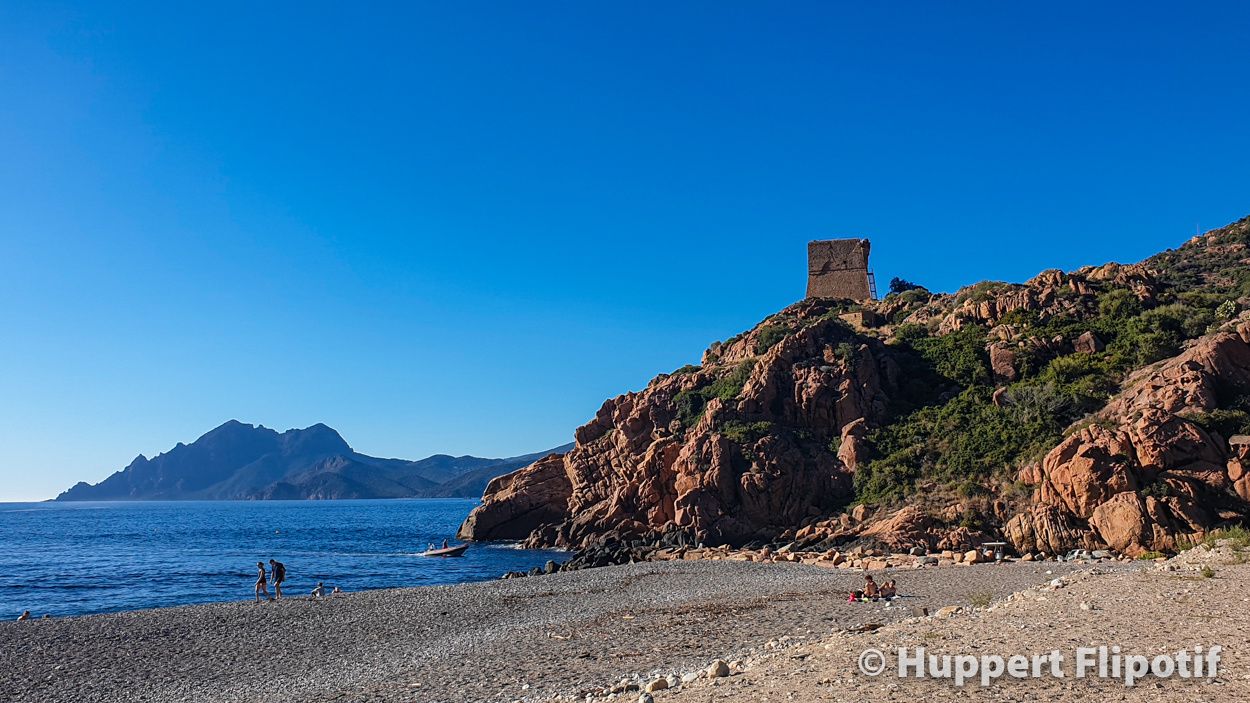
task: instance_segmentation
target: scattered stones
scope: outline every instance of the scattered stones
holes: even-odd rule
[[[731,671],[727,662],[722,659],[716,659],[706,670],[706,678],[722,678],[730,675]]]
[[[667,678],[658,678],[649,682],[645,685],[644,690],[649,693],[670,688],[670,685]]]

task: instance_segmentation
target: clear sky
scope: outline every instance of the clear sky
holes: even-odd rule
[[[701,351],[803,296],[807,240],[840,236],[870,236],[878,282],[898,275],[946,292],[982,279],[1023,280],[1046,268],[1135,260],[1250,213],[1250,5],[1243,3],[560,3],[85,3],[0,2],[0,499],[46,499],[79,480],[98,481],[142,452],[152,456],[232,418],[282,429],[325,421],[366,454],[415,458],[438,452],[501,457],[566,443],[604,400],[700,357]]]

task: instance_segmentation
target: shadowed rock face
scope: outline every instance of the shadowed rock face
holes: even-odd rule
[[[1223,323],[1250,304],[1250,222],[1248,218],[1138,264],[1086,267],[1073,272],[1045,271],[1024,284],[982,283],[948,296],[912,291],[862,305],[885,324],[852,328],[838,318],[849,311],[848,301],[814,298],[789,307],[741,336],[707,349],[700,365],[657,377],[644,390],[610,399],[577,433],[574,448],[493,483],[460,532],[467,539],[522,539],[532,546],[584,547],[602,541],[655,538],[679,532],[709,544],[785,539],[808,543],[871,540],[890,548],[965,549],[992,538],[1009,540],[1021,552],[1110,547],[1128,553],[1169,549],[1226,522],[1250,519],[1250,438],[1223,437],[1202,415],[1250,406],[1250,311]],[[965,390],[980,390],[982,400],[962,400],[987,417],[1015,417],[1016,390],[1048,391],[1043,373],[1054,362],[1065,368],[1114,367],[1110,388],[1082,396],[1092,403],[1035,436],[1040,446],[1022,444],[1014,459],[988,471],[953,477],[940,473],[942,452],[959,437],[942,435],[945,425],[905,424],[916,409],[953,407]],[[1175,357],[1136,369],[1131,326],[1182,304],[1187,296],[1203,302],[1206,319],[1166,351]],[[941,372],[942,361],[926,357],[928,371],[918,368],[909,338],[958,339],[971,328],[984,340],[984,355],[948,344],[964,379]],[[910,484],[894,498],[875,505],[855,493],[859,478],[894,477],[883,466]],[[882,436],[903,449],[884,462],[878,443]],[[928,426],[926,439],[905,433]],[[976,439],[973,426],[956,430]]]

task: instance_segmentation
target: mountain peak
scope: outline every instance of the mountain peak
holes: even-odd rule
[[[60,495],[56,500],[114,500],[364,498],[416,497],[444,495],[479,496],[489,480],[531,462],[530,456],[501,459],[440,456],[425,460],[379,459],[356,453],[337,431],[322,422],[280,433],[260,425],[252,425],[231,419],[187,445],[179,442],[174,449],[150,459],[140,455],[129,465],[94,486],[81,481]]]

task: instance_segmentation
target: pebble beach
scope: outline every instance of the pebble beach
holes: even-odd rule
[[[0,623],[0,700],[19,702],[210,701],[226,703],[439,701],[443,702],[581,700],[644,684],[658,676],[687,677],[717,658],[732,661],[756,656],[770,648],[818,641],[863,626],[904,621],[921,611],[1000,598],[1089,566],[1054,562],[987,564],[891,571],[904,596],[893,603],[846,603],[846,592],[862,583],[863,573],[809,565],[714,561],[642,563],[482,583],[347,593],[318,600],[290,597],[279,602],[240,601],[92,616]],[[1111,563],[1102,569],[1132,571],[1138,565]]]

